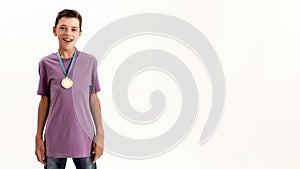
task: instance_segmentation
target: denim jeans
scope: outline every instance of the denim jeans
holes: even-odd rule
[[[93,157],[88,157],[84,158],[72,158],[74,163],[76,167],[76,169],[97,169],[96,164],[97,163],[92,163]],[[47,157],[46,162],[47,163],[44,169],[65,169],[66,164],[67,160],[67,158],[59,158]]]

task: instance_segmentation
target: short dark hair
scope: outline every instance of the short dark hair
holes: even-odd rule
[[[60,19],[64,17],[71,18],[75,18],[79,20],[79,27],[81,31],[82,22],[82,18],[81,15],[75,10],[65,9],[61,11],[60,11],[57,16],[55,22],[55,26],[57,26]]]

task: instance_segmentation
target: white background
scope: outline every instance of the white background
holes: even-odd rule
[[[38,61],[43,57],[57,50],[57,41],[51,32],[57,12],[65,8],[77,9],[83,15],[83,33],[77,44],[77,49],[82,49],[89,39],[99,30],[110,23],[124,17],[141,13],[159,13],[172,15],[185,20],[199,29],[209,40],[216,50],[224,70],[226,81],[226,104],[222,121],[213,137],[205,145],[197,145],[205,119],[205,108],[210,103],[204,103],[204,107],[188,137],[179,145],[168,153],[155,158],[144,160],[135,160],[123,159],[104,152],[103,156],[98,161],[98,168],[143,168],[236,169],[293,169],[300,168],[299,158],[300,146],[299,99],[300,73],[299,69],[300,63],[299,55],[300,21],[299,2],[295,0],[228,0],[224,1],[218,0],[205,1],[201,0],[188,1],[180,0],[156,0],[146,1],[142,0],[118,1],[113,0],[107,1],[38,1],[1,1],[0,14],[0,46],[1,50],[0,61],[0,76],[1,80],[0,97],[0,131],[1,135],[0,148],[0,158],[1,168],[42,168],[35,158],[34,151],[34,138],[36,130],[37,109],[39,98],[36,94],[38,79]],[[105,82],[106,77],[112,76],[106,73],[103,65],[103,71],[99,70],[100,80],[103,90],[99,95],[103,106],[103,115],[109,121],[109,114],[115,111],[109,108],[111,100],[108,92],[110,82]],[[69,159],[68,168],[75,168]],[[127,129],[128,135],[135,137],[131,131]],[[198,65],[190,65],[191,69],[195,69]],[[126,131],[119,130],[122,134],[126,135]],[[161,79],[168,78],[161,74]],[[161,128],[166,128],[162,122]],[[150,133],[156,135],[159,131]],[[201,82],[200,78],[197,83]]]

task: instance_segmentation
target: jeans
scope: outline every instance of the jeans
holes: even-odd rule
[[[72,158],[74,163],[76,167],[76,169],[97,169],[96,164],[97,163],[92,163],[93,157],[88,157],[84,158]],[[47,163],[44,169],[65,169],[66,164],[67,160],[67,158],[59,158],[47,157],[46,163]]]

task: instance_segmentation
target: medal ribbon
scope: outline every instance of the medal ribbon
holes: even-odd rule
[[[61,56],[59,50],[58,53],[58,57],[60,64],[65,76],[68,76],[70,73],[76,58],[77,52],[77,51],[76,49],[73,55],[71,63],[68,69],[68,70],[67,72],[62,61]]]

